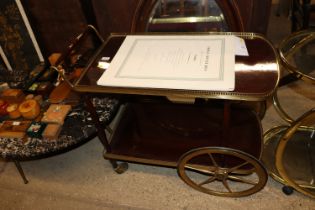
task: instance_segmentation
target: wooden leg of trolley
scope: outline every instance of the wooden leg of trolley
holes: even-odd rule
[[[102,125],[99,119],[94,106],[90,99],[89,95],[85,95],[84,97],[87,108],[87,109],[90,113],[95,126],[97,130],[97,134],[99,139],[107,152],[111,152],[111,148],[106,135],[105,128],[108,125]],[[111,164],[116,173],[121,174],[125,172],[128,168],[128,164],[125,162],[119,163],[118,164],[116,160],[110,159],[109,161]]]

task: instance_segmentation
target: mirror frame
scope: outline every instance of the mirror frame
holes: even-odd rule
[[[220,7],[223,14],[226,22],[229,28],[229,31],[234,32],[243,32],[245,31],[244,26],[244,22],[241,16],[240,10],[235,0],[215,0],[218,6]],[[159,0],[140,0],[137,5],[135,13],[133,17],[131,28],[131,32],[145,32],[147,27],[147,24],[150,18],[152,11],[155,7]]]

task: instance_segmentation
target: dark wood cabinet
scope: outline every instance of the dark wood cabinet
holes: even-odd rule
[[[42,0],[40,1],[32,0],[22,2],[35,34],[44,55],[47,58],[51,53],[63,51],[73,38],[83,31],[86,27],[87,21],[81,7],[80,1],[76,0],[56,0],[52,1],[48,0]]]

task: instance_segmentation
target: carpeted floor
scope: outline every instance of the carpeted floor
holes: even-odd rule
[[[212,196],[196,191],[181,181],[174,169],[133,164],[129,164],[129,168],[126,173],[119,175],[114,172],[108,162],[102,158],[103,147],[97,138],[80,147],[64,154],[45,159],[22,162],[22,166],[30,182],[26,186],[22,181],[13,163],[0,161],[0,209],[68,209],[87,209],[91,210],[102,209],[191,209],[207,209],[211,210],[230,209],[283,209],[287,210],[294,209],[315,209],[315,200],[296,192],[289,196],[284,195],[281,190],[282,185],[270,178],[265,188],[261,191],[248,197],[236,198],[228,198]],[[279,89],[279,98],[284,108],[295,117],[299,116],[306,111],[314,106],[315,96],[314,88],[302,82],[296,82]],[[273,13],[270,29],[267,36],[276,44],[289,33],[288,20],[284,17],[275,17]],[[279,118],[273,107],[269,104],[266,115],[262,122],[264,131],[276,125],[284,124],[284,121]],[[281,30],[278,29],[281,24]]]

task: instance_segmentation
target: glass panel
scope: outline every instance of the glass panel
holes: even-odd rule
[[[283,55],[283,60],[286,60],[287,64],[289,64],[288,69],[291,72],[293,72],[299,75],[304,79],[311,81],[315,85],[315,36],[313,31],[303,31],[301,32],[297,32],[293,34],[279,46],[279,48]]]
[[[221,10],[215,1],[216,0],[159,0],[156,4],[153,10],[147,27],[147,31],[156,31],[184,32],[209,31],[228,31],[228,27],[224,19],[224,16]]]

